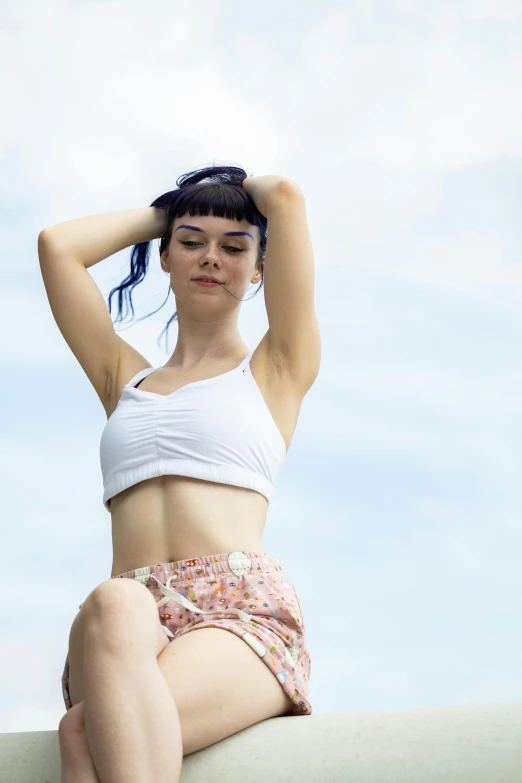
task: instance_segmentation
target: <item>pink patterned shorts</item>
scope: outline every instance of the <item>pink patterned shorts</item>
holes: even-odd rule
[[[157,602],[160,622],[171,643],[178,637],[195,629],[210,627],[225,629],[237,635],[255,651],[277,679],[293,704],[292,715],[311,715],[313,710],[307,698],[311,667],[311,659],[306,647],[304,622],[298,597],[281,564],[275,557],[263,552],[239,551],[201,557],[135,569],[110,578],[128,578],[138,580],[151,591]],[[62,680],[62,692],[67,711],[73,706],[69,696],[69,654],[67,653]]]

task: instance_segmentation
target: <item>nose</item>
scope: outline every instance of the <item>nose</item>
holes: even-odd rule
[[[211,264],[218,269],[221,265],[221,263],[219,255],[216,251],[209,247],[205,253],[200,260],[201,265]]]

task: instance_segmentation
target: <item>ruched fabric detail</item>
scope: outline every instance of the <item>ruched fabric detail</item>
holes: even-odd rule
[[[167,395],[162,395],[135,388],[136,384],[156,368],[147,368],[139,372],[124,388],[116,409],[105,424],[100,443],[100,460],[104,485],[103,504],[109,512],[109,500],[122,491],[144,480],[164,475],[178,475],[251,489],[258,492],[270,501],[275,481],[286,456],[286,445],[250,369],[251,351],[236,369],[215,377],[190,383]]]

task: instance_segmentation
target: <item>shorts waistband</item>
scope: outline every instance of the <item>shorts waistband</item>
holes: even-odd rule
[[[142,567],[111,577],[112,578],[133,578],[146,584],[152,576],[161,574],[172,576],[176,584],[201,578],[209,574],[219,575],[228,573],[238,576],[242,575],[267,573],[275,571],[285,571],[281,563],[275,556],[262,551],[236,551],[232,552],[215,554]]]

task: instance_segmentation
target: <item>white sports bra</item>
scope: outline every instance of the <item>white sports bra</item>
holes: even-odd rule
[[[110,499],[127,488],[144,480],[163,475],[179,475],[253,489],[270,499],[275,481],[286,456],[286,444],[251,372],[250,363],[253,351],[246,356],[238,367],[221,375],[187,384],[166,396],[134,388],[136,384],[158,368],[146,368],[135,375],[124,387],[119,401],[103,430],[100,443],[100,460],[104,486],[103,503],[108,512]]]

